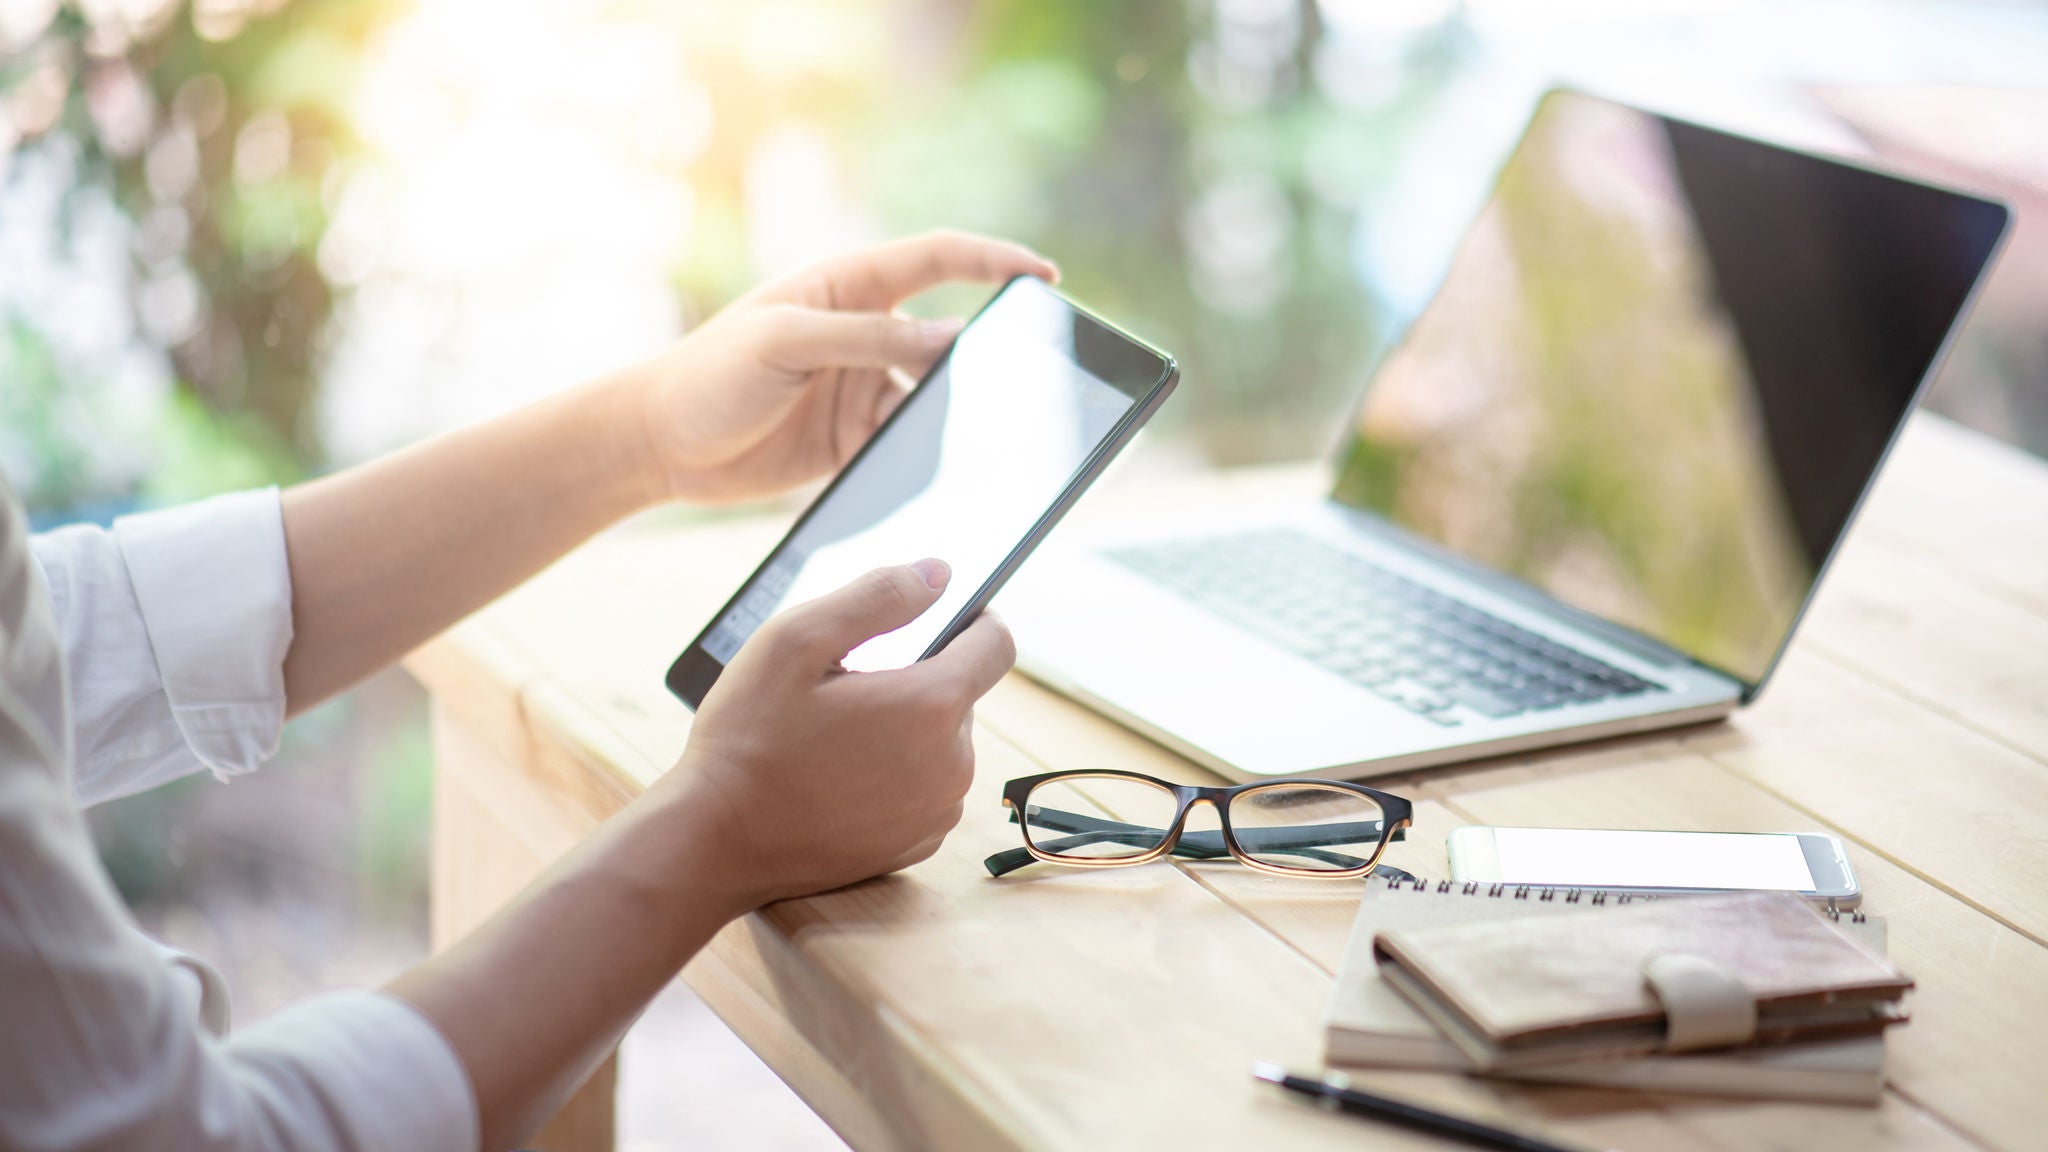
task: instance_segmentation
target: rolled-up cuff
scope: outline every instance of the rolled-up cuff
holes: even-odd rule
[[[191,505],[122,518],[113,527],[146,627],[173,717],[196,758],[221,778],[251,771],[277,749],[285,715],[283,661],[292,639],[291,586],[279,494],[272,488],[217,497]]]
[[[463,1065],[435,1026],[415,1008],[386,993],[357,990],[323,995],[295,1005],[231,1036],[229,1044],[250,1088],[297,1098],[274,1100],[276,1116],[325,1117],[344,1137],[339,1147],[390,1152],[468,1152],[479,1144],[479,1124],[473,1091]]]

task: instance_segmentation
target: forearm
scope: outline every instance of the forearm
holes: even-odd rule
[[[643,401],[638,382],[624,374],[558,395],[485,424],[446,435],[386,458],[293,488],[282,497],[291,576],[294,636],[284,664],[288,708],[294,715],[346,689],[521,582],[602,528],[662,497],[661,483],[648,463]]]
[[[388,989],[432,1018],[463,1062],[476,1094],[484,1147],[508,1147],[524,1138],[559,1107],[611,1048],[645,1005],[726,922],[755,906],[742,875],[738,875],[704,803],[659,784],[601,829],[503,911],[453,949],[412,969]]]

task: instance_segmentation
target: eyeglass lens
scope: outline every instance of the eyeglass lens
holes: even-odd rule
[[[1385,835],[1385,814],[1380,804],[1368,796],[1346,789],[1309,783],[1283,783],[1248,789],[1230,798],[1228,811],[1231,827],[1241,849],[1253,860],[1275,867],[1299,871],[1343,871],[1362,867],[1373,857]]]
[[[1292,782],[1258,786],[1239,793],[1229,801],[1229,817],[1238,846],[1248,858],[1271,867],[1304,872],[1344,872],[1364,867],[1385,838],[1385,811],[1372,797],[1331,785]],[[1171,789],[1149,781],[1105,774],[1078,774],[1045,781],[1028,794],[1021,826],[1030,845],[1045,855],[1076,861],[1109,861],[1142,857],[1160,848],[1178,812],[1178,799]],[[1220,858],[1227,854],[1219,831],[1189,831],[1181,837],[1176,853],[1191,859]]]
[[[1172,791],[1146,781],[1114,776],[1080,774],[1047,781],[1034,788],[1026,799],[1022,828],[1029,844],[1044,854],[1075,860],[1110,860],[1142,856],[1157,849],[1164,841],[1177,812],[1178,800]]]

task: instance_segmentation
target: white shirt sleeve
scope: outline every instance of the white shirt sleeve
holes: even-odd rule
[[[283,659],[292,638],[290,578],[278,492],[270,489],[221,496],[189,506],[122,518],[110,530],[75,525],[34,537],[33,548],[47,585],[69,679],[75,757],[73,787],[79,802],[86,806],[153,788],[205,766],[223,779],[252,770],[276,750],[285,717]]]
[[[149,646],[137,647],[121,608],[88,601],[123,584],[107,580],[105,547],[79,538],[53,567],[72,574],[67,614],[75,629],[62,639],[29,549],[21,511],[0,483],[0,1148],[24,1152],[148,1148],[225,1152],[279,1148],[345,1152],[472,1150],[479,1139],[476,1107],[466,1072],[444,1038],[420,1012],[388,994],[354,990],[313,999],[224,1038],[213,1031],[226,1022],[205,966],[159,956],[134,925],[95,856],[68,778],[74,730],[129,785],[150,773],[129,773],[129,764],[162,765],[169,754],[151,735],[149,716],[171,727],[185,759],[244,766],[275,740],[277,700],[267,702],[234,633],[217,630],[218,595],[156,566],[176,548],[144,532],[131,553],[122,526],[114,529],[150,642],[162,641],[151,671],[117,669],[120,652],[149,661]],[[125,729],[119,740],[72,721],[65,698],[67,651],[90,664],[95,691],[115,684],[99,705]],[[159,619],[151,605],[156,593],[179,589],[200,612]],[[224,669],[203,667],[206,642],[233,648]],[[160,684],[161,712],[137,685]],[[80,560],[99,567],[80,579]]]

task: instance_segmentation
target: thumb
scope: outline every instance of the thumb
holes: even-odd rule
[[[941,651],[917,667],[921,674],[952,684],[968,701],[979,700],[1016,664],[1016,647],[1007,626],[993,610],[984,610],[974,622]]]
[[[796,375],[829,368],[882,368],[900,366],[922,371],[957,337],[962,325],[958,319],[920,320],[898,317],[886,312],[838,312],[787,305],[770,309],[761,356],[771,366]]]
[[[923,559],[913,564],[876,569],[865,574],[839,590],[797,606],[783,615],[779,629],[791,644],[810,657],[836,661],[872,637],[900,628],[918,617],[936,602],[950,579],[949,566],[936,559]]]

